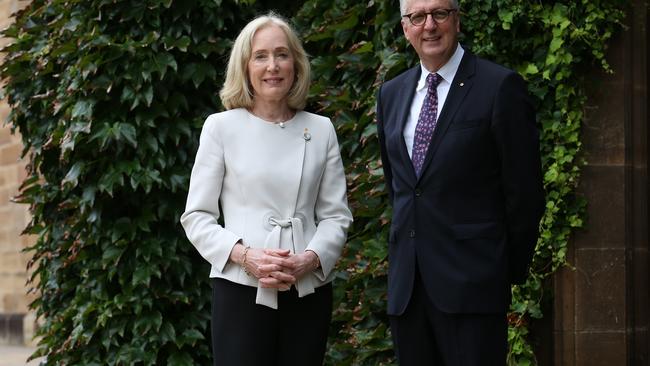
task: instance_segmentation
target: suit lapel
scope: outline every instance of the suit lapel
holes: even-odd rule
[[[397,104],[398,105],[396,115],[399,119],[398,130],[399,134],[400,148],[399,148],[402,160],[411,180],[415,182],[417,178],[415,172],[411,159],[408,153],[407,147],[403,137],[403,132],[409,113],[412,102],[415,94],[415,90],[421,73],[421,68],[419,64],[411,69],[404,82],[396,96],[397,100],[399,100],[401,96],[405,98],[402,102]]]
[[[459,107],[467,94],[474,84],[471,78],[475,72],[475,56],[467,51],[465,51],[457,72],[451,84],[449,92],[436,125],[422,168],[422,173],[420,177],[424,176],[424,172],[434,156],[441,142]]]

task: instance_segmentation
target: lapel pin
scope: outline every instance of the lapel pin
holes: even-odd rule
[[[306,141],[310,141],[311,139],[311,134],[309,133],[307,128],[305,128],[304,131],[303,137],[305,140]]]
[[[465,86],[464,85],[464,83],[462,82],[458,85],[461,87]]]

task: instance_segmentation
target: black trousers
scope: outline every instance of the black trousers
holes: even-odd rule
[[[332,285],[328,284],[316,289],[315,293],[299,298],[296,289],[278,292],[278,309],[274,310],[265,306],[255,304],[256,288],[235,283],[222,279],[215,278],[211,280],[213,285],[212,306],[212,345],[214,366],[322,366],[331,318],[332,306]]]
[[[419,274],[417,274],[411,299],[404,313],[399,316],[390,316],[390,322],[393,340],[398,361],[401,366],[506,366],[507,348],[507,321],[506,314],[451,314],[440,311],[427,295]]]

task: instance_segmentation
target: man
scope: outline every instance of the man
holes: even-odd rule
[[[388,312],[398,360],[402,366],[415,365],[505,365],[507,350],[507,325],[506,314],[510,301],[510,284],[524,281],[533,253],[544,204],[538,136],[534,113],[522,78],[515,72],[472,55],[458,44],[457,37],[460,29],[458,1],[442,0],[400,0],[404,34],[419,56],[420,64],[384,84],[380,89],[377,102],[378,131],[385,177],[393,212],[389,239]]]

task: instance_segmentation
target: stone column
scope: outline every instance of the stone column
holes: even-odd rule
[[[650,307],[648,300],[648,223],[648,100],[648,39],[647,34],[648,6],[645,0],[632,0],[630,4],[625,22],[627,29],[616,36],[608,52],[608,60],[614,70],[613,75],[598,71],[590,74],[585,120],[583,128],[584,156],[588,162],[582,171],[580,191],[588,201],[586,228],[576,234],[571,244],[569,260],[575,269],[564,268],[555,278],[554,323],[554,364],[560,366],[648,365],[648,314]]]

